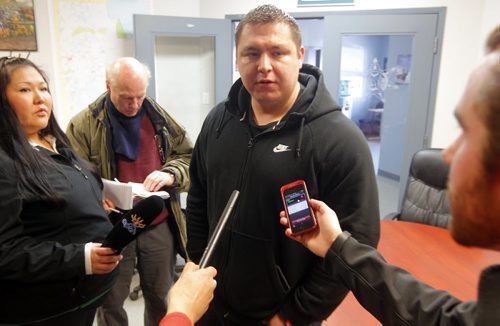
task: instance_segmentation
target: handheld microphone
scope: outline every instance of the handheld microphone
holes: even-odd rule
[[[199,264],[201,270],[208,265],[208,261],[211,257],[224,228],[224,227],[230,216],[233,208],[238,198],[239,194],[239,190],[234,190],[231,195],[225,207],[213,233],[206,248],[205,249]]]
[[[164,201],[160,196],[152,195],[142,200],[138,203],[128,212],[121,217],[116,223],[113,228],[108,234],[102,244],[103,247],[109,247],[114,249],[116,253],[120,253],[124,247],[132,241],[149,226],[152,221],[156,218],[165,207]]]

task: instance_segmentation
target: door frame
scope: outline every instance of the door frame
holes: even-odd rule
[[[395,9],[378,10],[342,11],[329,13],[328,16],[341,15],[407,15],[430,14],[436,15],[437,22],[436,26],[434,44],[434,58],[432,62],[431,73],[431,79],[428,86],[429,90],[429,96],[427,99],[427,117],[425,127],[425,132],[422,147],[430,147],[431,143],[437,90],[439,71],[440,67],[442,48],[446,11],[446,7],[436,7],[434,8]],[[325,73],[325,80],[327,83],[327,87],[334,98],[339,98],[338,83],[340,76],[330,76]],[[323,67],[324,72],[329,67]],[[332,78],[331,82],[328,81]]]
[[[149,84],[147,92],[151,97],[156,99],[155,45],[155,37],[162,36],[197,37],[210,36],[215,38],[215,103],[220,102],[226,98],[232,83],[232,64],[227,63],[232,61],[231,56],[232,51],[230,45],[232,40],[231,29],[231,22],[226,19],[217,19],[193,17],[184,17],[153,15],[134,14],[134,37],[135,57],[140,61],[148,64],[151,71],[151,81]]]

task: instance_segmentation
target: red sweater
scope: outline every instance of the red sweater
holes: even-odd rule
[[[145,113],[141,121],[140,142],[140,149],[136,160],[132,161],[121,155],[117,155],[116,159],[117,163],[117,178],[122,182],[133,182],[142,183],[150,173],[156,170],[160,170],[162,167],[159,153],[155,138],[155,131],[152,123],[148,115]],[[168,210],[164,209],[155,219],[151,224],[152,226],[164,221],[168,215]]]

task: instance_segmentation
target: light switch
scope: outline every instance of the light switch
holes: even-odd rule
[[[202,92],[202,104],[207,105],[208,105],[210,100],[210,96],[209,92]]]

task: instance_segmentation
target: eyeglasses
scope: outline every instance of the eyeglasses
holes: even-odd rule
[[[6,66],[13,64],[21,64],[26,63],[29,57],[31,52],[28,52],[27,56],[25,58],[23,57],[19,54],[19,56],[10,56],[0,57],[0,68],[2,68],[2,69]]]

